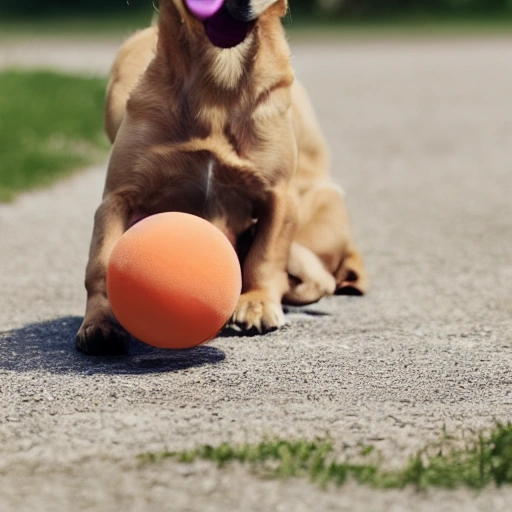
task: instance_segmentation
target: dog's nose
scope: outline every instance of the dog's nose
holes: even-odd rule
[[[227,9],[233,18],[243,22],[249,22],[255,20],[257,16],[252,8],[251,4],[251,0],[226,0],[225,3]]]

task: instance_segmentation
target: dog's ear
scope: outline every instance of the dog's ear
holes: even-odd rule
[[[249,22],[255,20],[271,6],[277,3],[282,4],[282,12],[279,12],[280,16],[284,16],[286,12],[288,4],[287,0],[226,0],[225,4],[227,9],[234,18],[245,22]]]

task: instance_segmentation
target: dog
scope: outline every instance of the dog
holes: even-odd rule
[[[332,294],[363,295],[368,285],[363,261],[353,242],[342,190],[330,180],[327,148],[305,89],[295,80],[290,61],[290,51],[281,21],[288,9],[287,0],[200,0],[215,13],[198,13],[198,0],[160,0],[159,23],[135,34],[122,45],[114,63],[107,90],[105,128],[113,145],[101,204],[96,211],[85,285],[88,293],[85,317],[77,335],[77,349],[89,354],[126,353],[129,337],[111,312],[106,291],[106,266],[114,244],[133,223],[147,216],[166,211],[180,211],[203,217],[221,230],[236,249],[242,268],[242,293],[231,321],[245,331],[269,332],[284,325],[283,304],[306,305]]]

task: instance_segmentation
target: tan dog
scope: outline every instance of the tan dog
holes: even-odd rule
[[[224,232],[238,252],[242,266],[243,292],[231,321],[248,330],[271,331],[285,322],[281,303],[304,305],[332,293],[362,294],[367,286],[363,263],[352,242],[347,214],[340,189],[329,180],[327,150],[305,91],[296,81],[289,60],[289,50],[280,20],[287,10],[286,0],[227,0],[211,17],[196,13],[197,2],[214,0],[161,0],[159,24],[136,34],[122,46],[114,64],[108,90],[106,110],[106,132],[114,143],[102,202],[97,211],[86,277],[88,297],[85,317],[77,335],[77,348],[88,353],[118,353],[126,351],[128,336],[113,317],[106,293],[105,275],[108,258],[117,239],[135,220],[163,211],[181,211],[204,217]]]

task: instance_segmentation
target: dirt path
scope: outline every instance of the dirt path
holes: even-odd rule
[[[332,148],[335,175],[346,190],[356,233],[372,278],[372,292],[363,299],[333,298],[301,311],[290,312],[288,328],[261,338],[219,338],[207,346],[177,354],[153,351],[134,344],[131,356],[118,359],[91,359],[74,352],[73,338],[84,308],[83,275],[94,210],[100,198],[104,169],[90,169],[46,190],[23,196],[13,204],[0,205],[0,503],[0,511],[170,510],[319,511],[510,510],[512,489],[488,490],[477,496],[468,491],[416,493],[412,490],[379,492],[352,485],[325,491],[301,481],[264,481],[236,467],[220,470],[206,463],[187,468],[168,461],[160,466],[137,466],[136,454],[153,450],[175,449],[228,440],[255,441],[266,435],[315,437],[329,433],[339,445],[373,444],[382,453],[387,465],[400,465],[412,452],[440,436],[445,426],[452,435],[512,419],[512,296],[512,120],[510,104],[512,39],[468,41],[352,42],[295,46],[296,71],[309,88]],[[0,41],[0,63],[59,65],[67,69],[105,73],[116,45],[40,45],[8,47]]]
[[[84,39],[54,38],[46,37],[41,39],[24,39],[12,38],[0,39],[0,68],[18,67],[27,68],[50,68],[68,72],[73,72],[102,75],[107,75],[120,42],[116,40],[92,38],[88,40]]]

